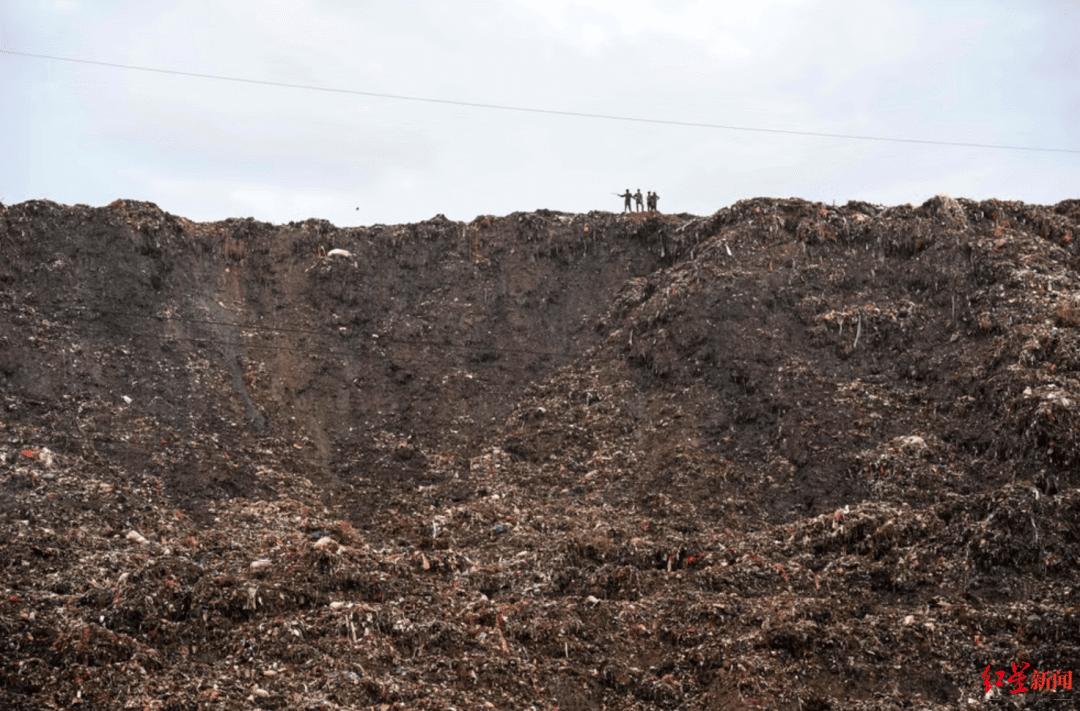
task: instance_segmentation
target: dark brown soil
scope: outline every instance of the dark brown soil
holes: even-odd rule
[[[97,208],[33,201],[0,209],[0,709],[167,709],[733,709],[1072,708],[1074,692],[983,688],[983,670],[1034,670],[1080,671],[1077,565],[1080,561],[1080,200],[1049,207],[937,197],[918,207],[749,199],[709,216],[551,212],[343,230],[319,220],[275,226],[248,219],[199,224],[132,200]]]

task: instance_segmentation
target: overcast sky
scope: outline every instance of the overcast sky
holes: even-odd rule
[[[353,91],[570,112],[764,129],[1080,150],[1080,4],[1074,0],[1011,1],[817,0],[654,2],[647,0],[509,0],[482,2],[343,0],[154,0],[1,0],[0,50]],[[235,82],[0,54],[0,201],[10,204],[36,198],[101,206],[121,197],[152,201],[167,211],[201,221],[250,216],[276,223],[319,217],[344,225],[421,221],[440,213],[456,220],[542,208],[579,212],[623,207],[615,192],[656,190],[662,211],[708,214],[739,199],[761,196],[915,205],[938,193],[977,199],[993,197],[1045,204],[1080,195],[1080,154],[885,142],[554,115]]]

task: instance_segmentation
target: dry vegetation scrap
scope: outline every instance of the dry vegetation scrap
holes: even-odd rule
[[[247,219],[200,225],[132,200],[97,209],[35,201],[0,208],[0,708],[18,709],[797,709],[1065,708],[1073,691],[983,687],[983,670],[1080,671],[1077,565],[1080,561],[1080,295],[1077,200],[1050,207],[938,197],[916,208],[753,198],[706,216],[538,211],[457,223],[440,216],[416,225],[339,228],[321,219],[276,226]]]

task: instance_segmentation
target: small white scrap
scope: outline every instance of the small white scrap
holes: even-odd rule
[[[122,399],[124,400],[126,404],[131,404],[133,400],[132,399],[132,398],[126,395],[121,395]]]
[[[130,530],[126,535],[126,539],[135,543],[139,545],[146,545],[150,542],[141,534],[135,530]]]
[[[254,561],[249,565],[249,569],[251,572],[255,572],[267,569],[272,566],[272,561],[268,559],[260,559]]]
[[[896,444],[899,450],[903,452],[915,455],[921,455],[927,452],[929,448],[925,441],[922,437],[915,435],[899,437],[893,440]]]
[[[52,468],[54,461],[54,453],[47,448],[41,448],[37,454],[37,458],[44,464],[46,468]]]
[[[320,550],[327,549],[336,550],[338,546],[337,542],[332,537],[324,536],[317,541],[314,545],[314,548]]]
[[[336,248],[327,252],[326,255],[328,257],[336,257],[338,256],[348,258],[352,258],[353,255],[348,251],[343,249]]]

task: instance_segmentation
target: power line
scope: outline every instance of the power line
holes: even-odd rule
[[[550,109],[545,109],[402,95],[271,81],[132,65],[39,54],[1,50],[4,54],[158,73],[234,82],[391,99],[520,112],[665,125],[726,130],[884,142],[890,142],[944,146],[1062,153],[1080,153],[1080,149],[1051,148],[918,139],[767,128],[622,116]]]

